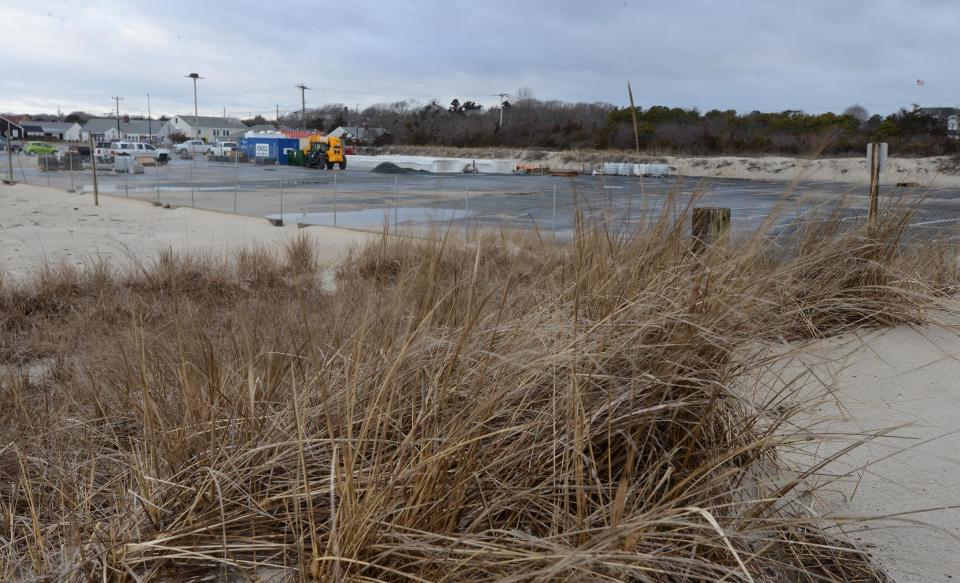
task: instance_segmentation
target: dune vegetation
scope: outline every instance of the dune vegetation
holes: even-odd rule
[[[257,248],[222,257],[166,254],[153,263],[126,270],[100,262],[82,269],[48,265],[33,277],[0,283],[0,580],[75,581],[298,580],[369,581],[884,581],[868,553],[845,538],[836,521],[812,515],[797,494],[819,466],[789,480],[779,470],[784,453],[815,435],[792,421],[803,409],[787,393],[750,385],[771,364],[750,347],[822,337],[862,327],[925,321],[957,282],[955,250],[945,244],[904,238],[910,208],[890,208],[873,223],[851,227],[829,212],[775,239],[759,235],[724,241],[695,254],[688,236],[689,208],[671,206],[647,228],[629,232],[581,222],[571,241],[527,233],[474,231],[467,242],[441,232],[431,239],[399,239],[386,234],[332,269],[317,264],[312,241],[302,236],[278,254]]]

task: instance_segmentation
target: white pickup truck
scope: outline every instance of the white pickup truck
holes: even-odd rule
[[[212,156],[231,156],[238,148],[238,144],[235,142],[218,142],[209,149],[208,154]]]
[[[112,157],[125,155],[137,158],[151,158],[155,160],[160,164],[164,164],[169,161],[170,155],[168,150],[156,147],[148,143],[119,141],[121,142],[111,142],[110,147],[110,152]]]
[[[188,153],[195,154],[205,154],[210,150],[210,146],[202,140],[189,140],[174,146],[174,152],[178,154],[184,154]]]

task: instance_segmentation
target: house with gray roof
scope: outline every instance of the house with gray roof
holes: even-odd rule
[[[78,141],[80,137],[81,126],[76,123],[39,121],[30,121],[23,124],[24,133],[28,138],[41,139],[53,139],[67,141]]]
[[[945,124],[948,136],[955,138],[960,137],[960,109],[951,107],[923,107],[918,110],[924,113],[939,120]]]
[[[239,132],[247,132],[247,127],[237,118],[211,116],[195,116],[187,114],[174,116],[169,122],[169,126],[165,130],[167,135],[174,132],[180,132],[193,139],[200,138],[212,143],[232,136]]]
[[[165,133],[161,132],[168,122],[157,120],[131,119],[126,121],[121,120],[118,127],[117,118],[92,118],[84,124],[80,133],[81,140],[87,141],[92,134],[95,141],[129,140],[133,141],[158,142]]]

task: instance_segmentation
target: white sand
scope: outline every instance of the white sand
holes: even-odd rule
[[[699,177],[710,177],[767,180],[793,180],[816,181],[857,184],[869,184],[868,171],[865,157],[849,158],[805,159],[769,156],[756,158],[723,156],[703,158],[673,157],[666,159],[672,174]],[[925,187],[951,187],[960,186],[960,176],[955,162],[945,157],[917,158],[904,158],[890,157],[881,175],[881,184],[894,185],[901,182],[913,183]]]
[[[489,158],[507,158],[525,164],[546,166],[552,169],[568,169],[582,171],[600,167],[606,162],[626,162],[639,163],[664,162],[670,166],[672,175],[763,180],[798,180],[867,185],[869,180],[865,154],[847,158],[810,158],[771,156],[714,156],[710,157],[662,156],[651,153],[638,154],[629,150],[575,150],[553,151],[500,148],[459,148],[428,146],[389,146],[382,151],[401,154],[484,159]],[[914,182],[921,186],[960,187],[960,160],[945,156],[937,157],[907,158],[894,155],[889,158],[881,178],[882,185],[894,185],[899,182]]]
[[[960,334],[941,326],[904,327],[858,333],[813,343],[804,350],[803,361],[813,369],[820,380],[834,387],[836,400],[825,403],[812,413],[812,420],[820,423],[815,429],[833,434],[829,443],[812,445],[813,459],[802,458],[803,466],[818,462],[847,445],[883,430],[890,430],[885,436],[874,438],[823,470],[841,477],[805,501],[821,515],[868,517],[890,516],[884,519],[867,521],[847,530],[852,537],[871,546],[874,557],[890,572],[896,582],[960,581]],[[819,382],[811,380],[806,389],[815,390]]]
[[[121,264],[149,261],[163,250],[221,252],[252,245],[274,246],[283,244],[299,232],[307,232],[317,243],[323,262],[331,263],[342,257],[351,246],[366,240],[367,235],[346,230],[323,227],[274,227],[264,219],[187,208],[165,209],[143,201],[101,195],[99,207],[94,206],[92,196],[67,193],[61,190],[19,184],[14,186],[0,185],[0,272],[16,277],[28,273],[44,263],[88,264],[100,257]]]

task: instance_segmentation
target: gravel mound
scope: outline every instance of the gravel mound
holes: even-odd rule
[[[403,168],[391,162],[382,162],[372,169],[371,171],[375,173],[394,174],[403,174],[426,173],[428,171],[410,169],[408,168]]]

